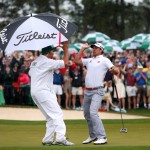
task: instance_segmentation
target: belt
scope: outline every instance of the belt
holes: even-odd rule
[[[102,88],[104,87],[102,86],[99,87],[89,88],[86,87],[85,89],[90,91],[95,90]]]

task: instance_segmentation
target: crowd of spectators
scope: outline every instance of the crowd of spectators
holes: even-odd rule
[[[112,76],[110,72],[107,73],[105,79],[104,84],[105,94],[102,103],[102,107],[108,111],[110,108],[115,109],[116,106],[120,106],[122,103],[122,110],[131,109],[146,108],[150,109],[150,55],[144,51],[138,50],[124,50],[122,53],[118,52],[107,53],[103,55],[105,55],[118,67],[120,71],[118,75]],[[39,52],[31,51],[19,51],[4,56],[2,52],[0,52],[0,105],[34,105],[34,104],[30,95],[30,78],[28,74],[30,64],[39,54]],[[55,70],[54,75],[54,87],[60,106],[67,109],[75,109],[82,110],[83,101],[84,83],[84,78],[86,73],[86,69],[82,66],[78,66],[74,63],[75,53],[71,54],[70,53],[68,67],[60,70]],[[61,59],[63,54],[58,50],[54,55],[54,59]],[[92,57],[92,52],[87,50],[83,55],[83,57]],[[117,98],[114,86],[116,86],[118,92],[119,102]]]

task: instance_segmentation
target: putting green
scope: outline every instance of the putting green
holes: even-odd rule
[[[104,125],[106,130],[108,142],[108,144],[104,145],[93,145],[93,143],[85,145],[82,144],[82,141],[86,139],[88,136],[87,124],[86,124],[85,120],[71,120],[65,121],[67,126],[67,135],[66,135],[69,139],[71,141],[75,143],[76,145],[72,147],[57,146],[43,147],[41,144],[41,139],[43,138],[45,131],[45,122],[41,122],[21,121],[6,121],[0,120],[0,149],[3,150],[8,150],[6,149],[13,150],[28,150],[51,149],[56,149],[54,150],[61,149],[61,150],[68,149],[92,149],[90,148],[99,149],[123,149],[121,150],[128,149],[150,149],[150,139],[149,141],[150,133],[150,119],[142,119],[138,120],[124,120],[125,126],[128,130],[128,133],[121,133],[119,132],[122,127],[121,121],[119,120],[103,120]]]

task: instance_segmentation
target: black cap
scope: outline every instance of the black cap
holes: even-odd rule
[[[56,51],[56,48],[52,46],[48,46],[43,48],[42,49],[42,55],[46,55],[47,54],[51,51]]]

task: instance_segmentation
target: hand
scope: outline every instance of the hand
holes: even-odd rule
[[[69,43],[69,41],[65,41],[63,44],[62,48],[64,49],[62,50],[68,50],[69,46],[70,41]]]
[[[119,69],[115,67],[111,67],[113,68],[110,68],[110,72],[113,74],[117,75],[119,73]]]
[[[85,49],[91,47],[87,44],[89,43],[86,43],[82,45],[82,48]]]

